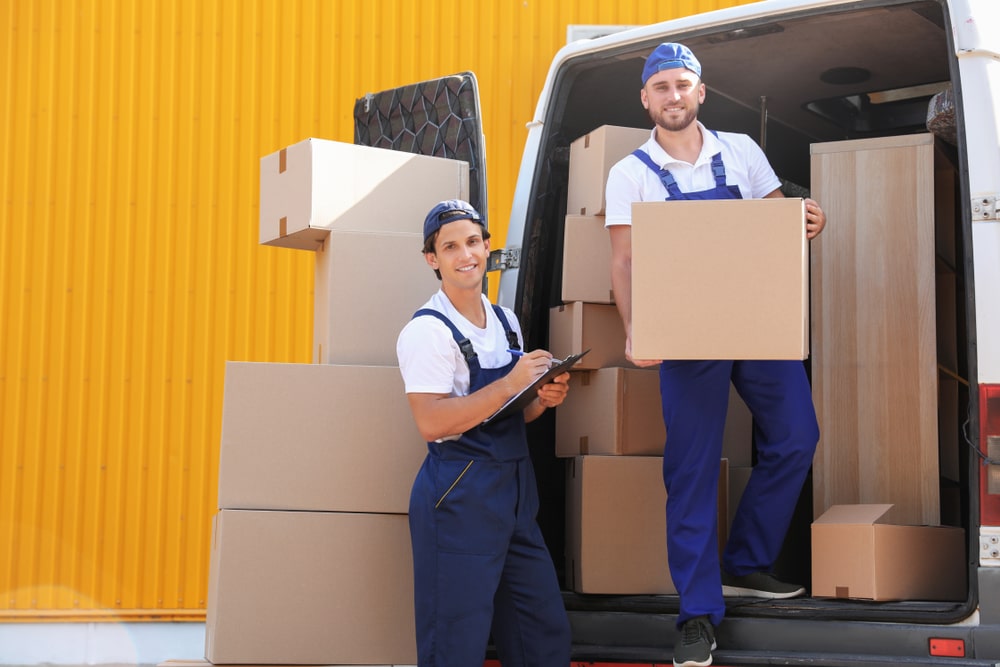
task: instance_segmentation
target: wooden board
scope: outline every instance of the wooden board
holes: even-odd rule
[[[833,504],[894,503],[901,522],[936,525],[940,523],[939,468],[938,463],[934,192],[934,143],[930,134],[812,145],[812,195],[825,209],[829,224],[811,247],[811,333],[813,394],[822,433],[814,465],[814,515],[818,517]]]

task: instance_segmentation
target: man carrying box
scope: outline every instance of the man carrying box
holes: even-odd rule
[[[547,371],[553,356],[544,349],[523,353],[520,326],[511,310],[491,305],[481,290],[489,253],[489,236],[479,213],[465,201],[447,200],[432,208],[424,223],[424,256],[441,281],[441,288],[400,332],[396,350],[415,424],[428,443],[429,451],[411,491],[409,518],[413,551],[418,663],[421,667],[465,667],[482,664],[491,632],[504,667],[569,667],[571,632],[554,566],[535,517],[540,504],[524,424],[563,402],[568,390],[569,373],[562,373],[540,388],[536,397],[521,413],[483,423],[511,398]]]
[[[716,646],[714,629],[722,620],[726,609],[722,593],[769,598],[786,598],[804,594],[803,587],[779,581],[769,573],[777,557],[818,442],[818,426],[804,367],[799,361],[682,361],[633,359],[631,353],[631,204],[637,201],[732,199],[782,197],[780,182],[760,148],[746,135],[708,131],[696,118],[706,94],[699,61],[686,46],[664,42],[647,58],[642,75],[641,101],[655,124],[648,142],[610,169],[606,190],[606,221],[612,245],[612,288],[626,332],[626,357],[638,366],[660,365],[660,390],[667,436],[663,470],[667,496],[667,535],[669,568],[680,599],[680,643],[675,647],[674,664],[678,667],[703,667],[710,664]],[[730,381],[755,416],[758,459],[735,516],[720,567],[717,546],[717,485]],[[806,237],[811,239],[821,232],[827,219],[817,202],[806,198]]]

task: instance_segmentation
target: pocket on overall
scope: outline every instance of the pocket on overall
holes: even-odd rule
[[[505,551],[514,527],[517,493],[516,468],[508,463],[478,460],[441,460],[436,471],[436,499],[433,513],[437,531],[437,544],[440,549],[457,553],[480,554],[495,554]]]

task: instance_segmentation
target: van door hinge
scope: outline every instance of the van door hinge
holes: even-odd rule
[[[994,567],[1000,566],[1000,528],[994,527],[980,527],[980,553],[979,558],[981,566],[985,567],[989,566]]]
[[[973,222],[982,221],[994,221],[999,220],[997,201],[1000,197],[996,194],[980,196],[973,197],[971,201],[972,219]]]
[[[504,248],[492,251],[489,256],[488,261],[487,271],[493,271],[519,268],[520,264],[521,248]]]

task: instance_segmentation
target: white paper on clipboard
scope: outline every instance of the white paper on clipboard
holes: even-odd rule
[[[543,385],[553,380],[553,378],[569,370],[585,355],[591,350],[589,348],[579,353],[571,355],[562,360],[553,360],[554,365],[547,371],[528,386],[512,397],[494,413],[483,421],[482,424],[487,424],[507,417],[523,410],[536,397],[538,389]]]

